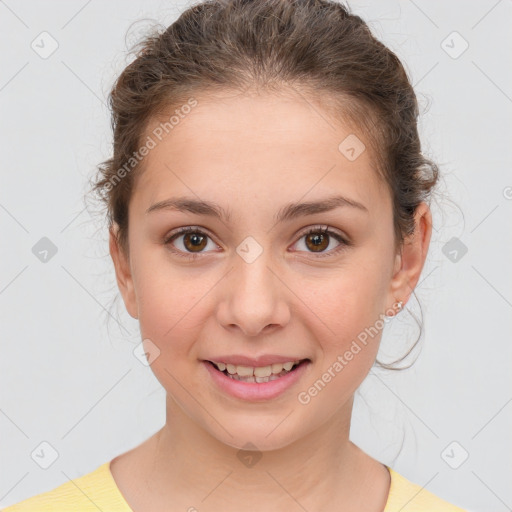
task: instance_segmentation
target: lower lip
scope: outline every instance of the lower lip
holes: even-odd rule
[[[295,367],[295,369],[283,376],[275,380],[261,383],[255,383],[239,381],[226,376],[225,374],[215,368],[212,363],[206,361],[202,361],[214,381],[223,391],[239,399],[250,401],[266,401],[277,397],[293,386],[299,380],[306,370],[311,361],[304,361]]]

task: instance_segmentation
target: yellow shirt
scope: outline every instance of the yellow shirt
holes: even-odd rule
[[[120,492],[110,471],[110,462],[106,462],[95,470],[85,475],[60,485],[54,489],[32,497],[1,510],[1,512],[96,512],[100,510],[106,512],[133,512]],[[420,486],[409,481],[401,475],[388,467],[391,477],[390,490],[384,512],[467,512],[443,500]]]

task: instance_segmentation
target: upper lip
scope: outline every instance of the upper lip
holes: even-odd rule
[[[234,355],[234,354],[222,356],[222,355],[213,357],[205,360],[212,362],[230,364],[237,366],[259,367],[271,365],[275,363],[280,363],[293,362],[298,360],[301,361],[305,359],[300,357],[265,354],[255,358],[242,355]]]

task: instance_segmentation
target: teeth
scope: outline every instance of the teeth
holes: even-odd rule
[[[277,374],[281,372],[283,368],[283,365],[280,363],[274,363],[276,364],[272,364],[272,372],[273,374]]]
[[[251,382],[262,383],[271,381],[276,380],[280,378],[279,376],[273,374],[268,377],[240,377],[239,375],[235,374],[233,375],[227,375],[231,378],[235,380],[246,382]]]
[[[262,383],[271,381],[276,380],[280,377],[279,376],[271,374],[270,376],[266,377],[254,377],[255,382],[258,383]]]
[[[255,367],[254,370],[254,376],[260,378],[269,377],[272,373],[272,367],[270,366],[266,366],[264,367]]]
[[[241,366],[236,366],[236,372],[239,376],[244,377],[252,377],[254,374],[254,369],[253,367]]]
[[[279,378],[277,376],[284,371],[288,372],[301,361],[299,360],[282,363],[274,363],[274,364],[261,367],[252,367],[221,363],[223,362],[216,363],[218,362],[212,363],[221,371],[227,370],[228,374],[237,380],[241,380],[238,378],[243,376],[243,380],[249,382],[266,382],[270,380],[276,380],[271,377]]]

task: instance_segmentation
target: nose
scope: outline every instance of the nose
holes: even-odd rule
[[[246,337],[253,337],[263,334],[267,334],[286,325],[290,319],[290,309],[288,303],[290,292],[276,271],[271,268],[269,259],[265,255],[265,251],[254,261],[250,263],[239,257],[235,262],[234,267],[225,280],[223,298],[218,309],[218,321],[227,329],[233,330],[240,329]]]

